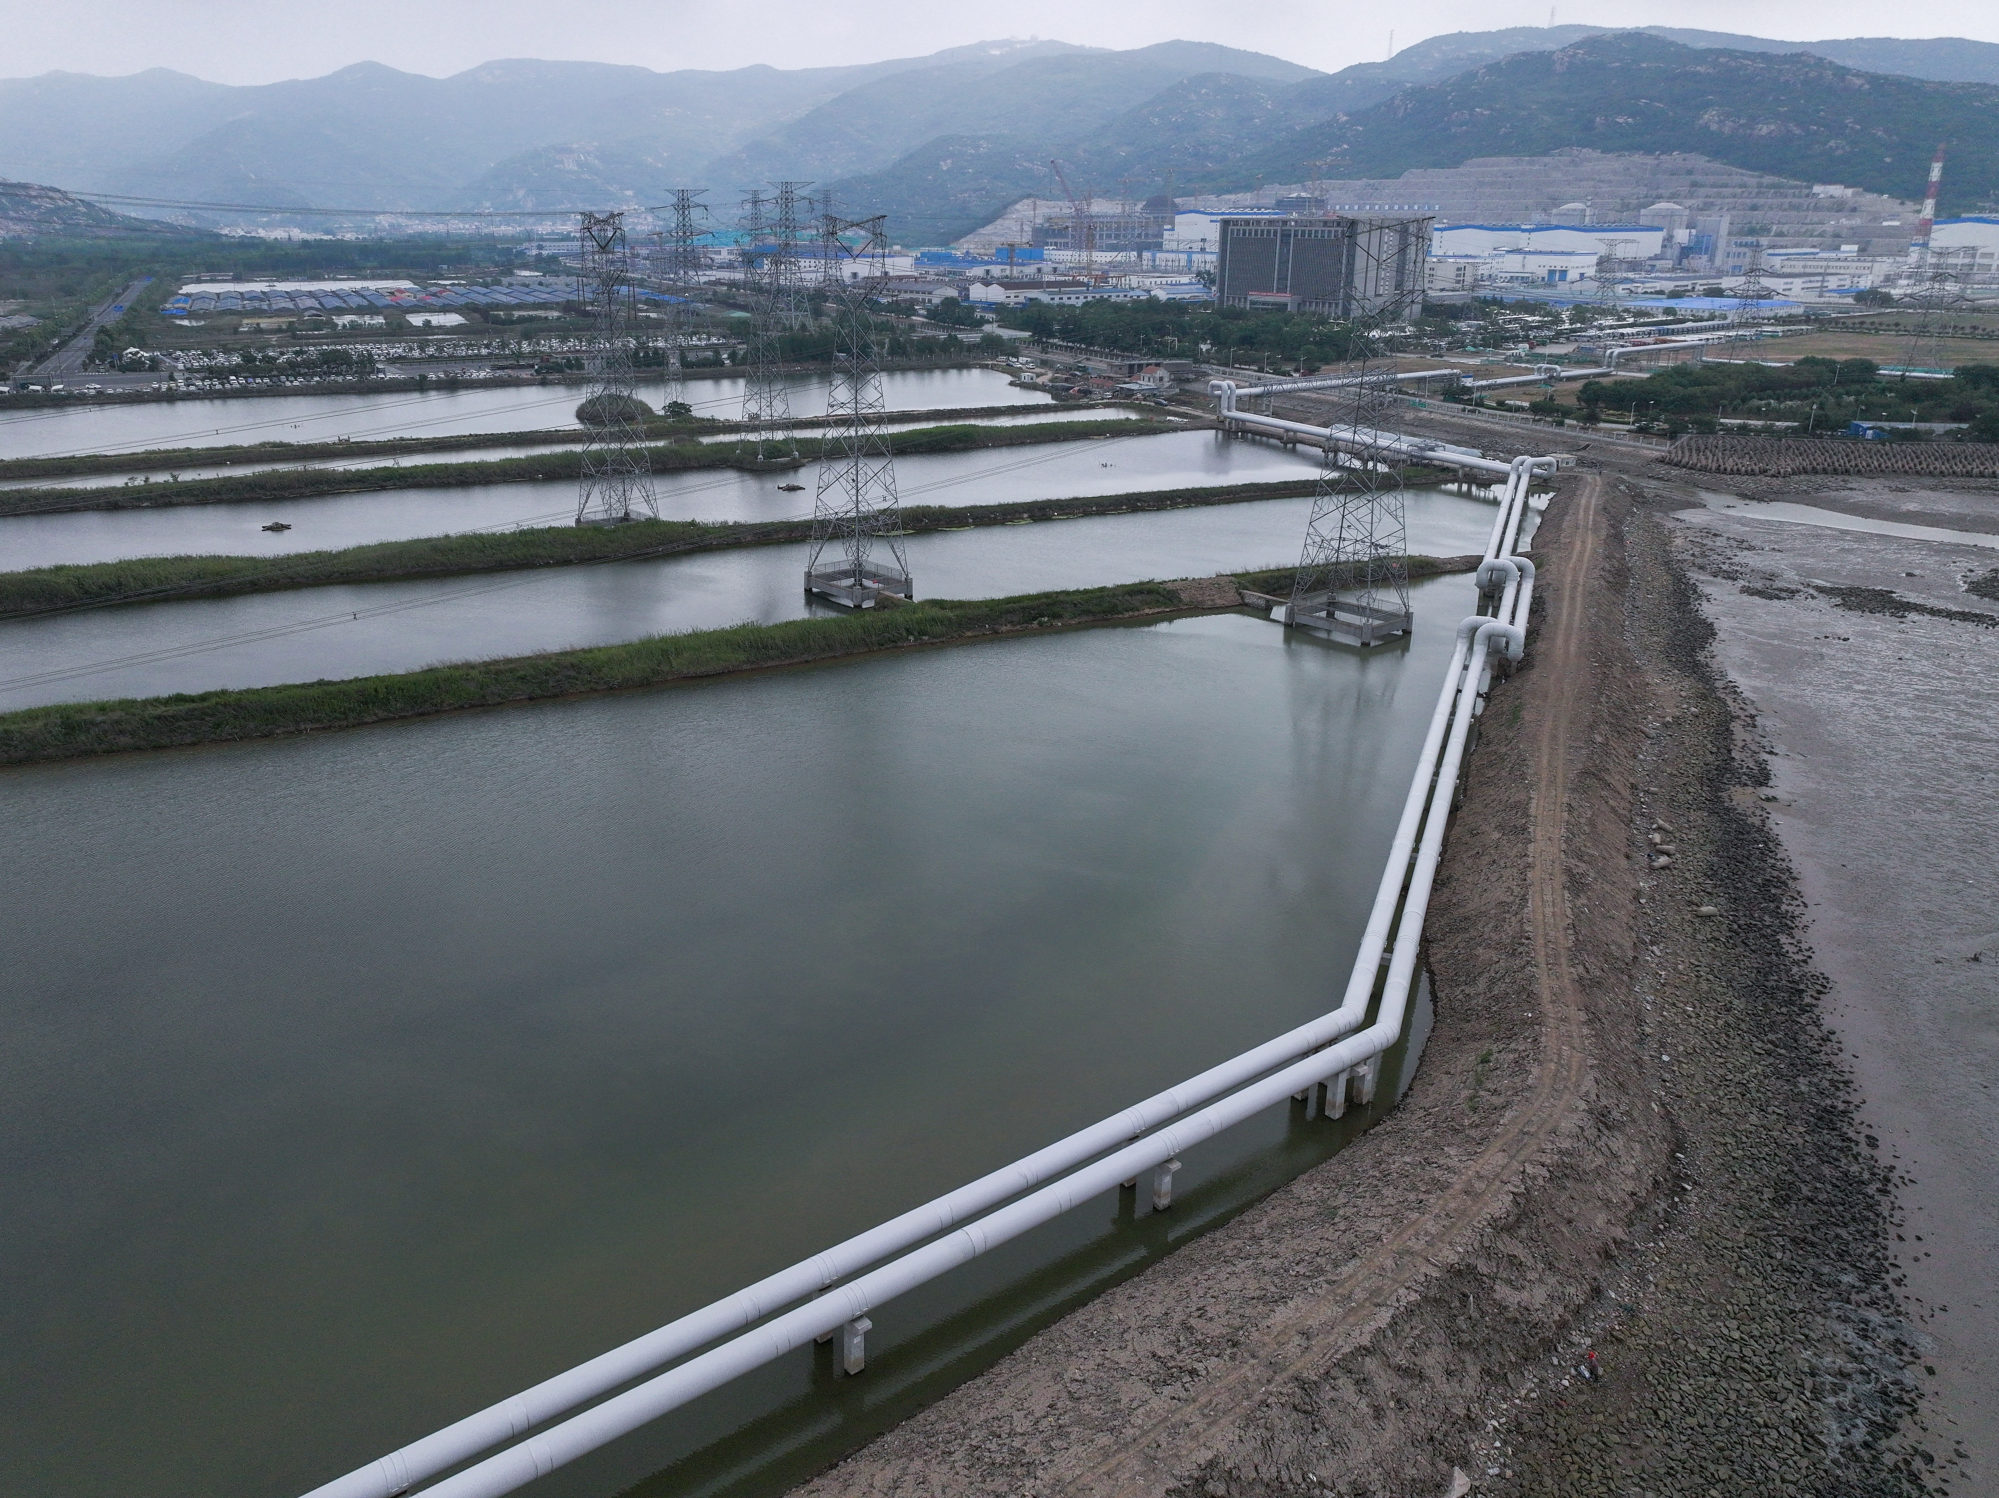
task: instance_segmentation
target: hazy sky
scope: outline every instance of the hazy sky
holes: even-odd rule
[[[1232,44],[1328,70],[1386,55],[1392,24],[1397,48],[1438,33],[1547,23],[1548,0],[1410,0],[1390,6],[1335,0],[1093,0],[1087,5],[946,3],[935,0],[442,0],[0,0],[0,76],[29,76],[54,69],[116,75],[161,65],[217,81],[246,84],[317,75],[365,59],[439,77],[494,58],[532,57],[631,62],[658,69],[735,67],[760,62],[786,67],[873,61],[997,37],[1037,34],[1082,44],[1127,48],[1176,37]],[[1762,0],[1751,8],[1732,0],[1601,0],[1586,9],[1561,7],[1559,22],[1674,25],[1800,40],[1855,36],[1964,36],[1999,42],[1999,7],[1988,0],[1936,0],[1920,10],[1885,9],[1875,0]]]

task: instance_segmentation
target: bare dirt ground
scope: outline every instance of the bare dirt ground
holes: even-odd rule
[[[1786,362],[1808,356],[1870,359],[1880,364],[1898,364],[1908,355],[1910,338],[1919,321],[1912,313],[1898,312],[1875,319],[1857,320],[1832,329],[1776,339],[1758,348],[1758,356]],[[1947,363],[1999,362],[1999,342],[1992,336],[1999,331],[1999,319],[1984,313],[1959,313],[1951,318],[1952,324],[1983,336],[1948,337],[1942,342],[1940,352]]]
[[[1568,479],[1537,539],[1542,585],[1528,666],[1494,691],[1453,831],[1428,935],[1438,1017],[1416,1085],[1396,1111],[1354,1145],[1229,1224],[1067,1317],[983,1375],[807,1485],[808,1495],[1278,1495],[1916,1493],[1932,1470],[1909,1427],[1916,1339],[1892,1284],[1890,1182],[1854,1126],[1850,1080],[1818,1010],[1823,983],[1807,962],[1794,881],[1758,796],[1764,753],[1707,656],[1712,633],[1672,552],[1665,510],[1613,476]]]

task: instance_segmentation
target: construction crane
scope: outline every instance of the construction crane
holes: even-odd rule
[[[1084,271],[1086,278],[1095,279],[1095,225],[1090,216],[1086,200],[1077,196],[1069,182],[1059,160],[1051,160],[1050,165],[1063,192],[1070,202],[1072,210],[1071,245],[1075,247],[1077,234],[1081,234],[1081,246],[1084,259]]]

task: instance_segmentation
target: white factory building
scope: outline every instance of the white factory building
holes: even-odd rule
[[[1667,229],[1659,224],[1605,225],[1545,224],[1534,225],[1440,224],[1433,229],[1431,253],[1436,256],[1478,254],[1500,251],[1573,252],[1596,257],[1610,252],[1612,241],[1619,260],[1646,260],[1661,254],[1667,242]]]
[[[1967,270],[1989,273],[1999,269],[1999,217],[1969,216],[1936,221],[1929,240],[1932,256],[1947,255],[1949,263],[1961,265]]]
[[[1219,252],[1221,236],[1219,224],[1223,218],[1271,217],[1282,218],[1288,216],[1274,209],[1245,208],[1226,211],[1181,211],[1176,213],[1172,225],[1162,233],[1162,249],[1214,256]]]
[[[1473,293],[1505,287],[1530,287],[1573,286],[1593,281],[1600,251],[1537,249],[1499,249],[1478,253],[1432,253],[1426,265],[1426,291],[1433,293]]]

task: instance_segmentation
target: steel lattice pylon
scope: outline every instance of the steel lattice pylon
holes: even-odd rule
[[[1916,290],[1903,294],[1902,303],[1915,309],[1918,316],[1903,356],[1903,378],[1906,382],[1909,371],[1936,372],[1947,369],[1942,348],[1955,320],[1969,305],[1962,278],[1947,258],[1926,247]]]
[[[1382,423],[1391,415],[1392,401],[1382,385],[1371,381],[1364,361],[1325,452],[1285,622],[1353,644],[1371,646],[1408,633],[1413,621],[1408,592],[1406,516],[1401,454],[1382,443]]]
[[[870,305],[886,277],[885,218],[845,221],[829,213],[820,224],[820,270],[836,337],[828,412],[833,422],[822,444],[810,556],[805,574],[806,592],[852,607],[871,607],[884,593],[909,598],[914,596],[903,543],[893,457],[885,426],[885,401],[881,378],[881,329]]]
[[[707,206],[698,200],[705,189],[677,188],[672,191],[671,228],[656,237],[652,274],[677,300],[666,303],[665,372],[665,402],[684,399],[684,355],[690,324],[688,297],[702,267],[700,241],[706,232],[697,222],[707,215]]]
[[[1737,287],[1734,320],[1738,322],[1760,322],[1768,315],[1764,303],[1772,299],[1770,289],[1764,279],[1763,247],[1758,243],[1753,249],[1742,280]]]
[[[636,283],[622,213],[581,214],[579,290],[596,319],[602,345],[591,357],[592,389],[584,404],[593,411],[582,459],[576,524],[615,524],[658,515],[640,412],[634,397],[634,352],[637,333]]]
[[[1596,283],[1593,292],[1593,301],[1598,311],[1610,315],[1616,315],[1624,309],[1620,281],[1623,265],[1621,250],[1637,241],[1627,238],[1611,238],[1599,237],[1599,243],[1604,247],[1595,264]]]
[[[1354,331],[1363,355],[1354,385],[1345,388],[1344,409],[1330,427],[1290,602],[1283,611],[1283,622],[1356,645],[1371,646],[1408,633],[1414,623],[1408,595],[1406,513],[1402,468],[1405,456],[1383,441],[1383,429],[1395,410],[1392,370],[1371,372],[1368,361],[1375,330],[1421,306],[1421,284],[1397,294]],[[1357,245],[1356,277],[1364,272],[1359,260],[1375,252]],[[1369,265],[1367,285],[1380,284],[1379,267]]]
[[[808,202],[801,194],[806,182],[778,182],[773,197],[754,190],[744,199],[742,227],[747,233],[752,297],[743,415],[759,461],[792,463],[797,459],[796,438],[792,430],[788,388],[782,375],[783,337],[800,324],[800,304],[797,248],[801,230],[801,214]]]

